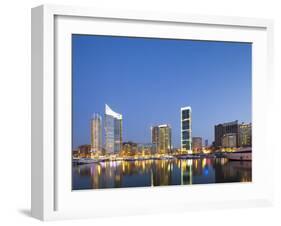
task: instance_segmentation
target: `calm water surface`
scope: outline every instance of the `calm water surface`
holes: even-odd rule
[[[200,184],[213,183],[236,182],[250,182],[252,179],[252,161],[229,161],[224,158],[217,158],[213,159],[209,158],[202,158],[204,159],[172,160],[154,160],[132,161],[126,161],[104,162],[82,165],[73,165],[72,174],[72,190],[83,189],[116,188],[127,187],[161,186],[164,185],[181,185]]]

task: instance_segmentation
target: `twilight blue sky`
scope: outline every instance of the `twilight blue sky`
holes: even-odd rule
[[[90,144],[90,120],[93,113],[100,113],[104,120],[104,105],[108,104],[113,110],[123,115],[123,141],[150,142],[150,126],[158,124],[170,124],[172,128],[172,142],[174,147],[180,147],[180,106],[192,106],[192,136],[199,136],[209,140],[209,144],[214,140],[214,125],[219,123],[236,120],[247,122],[251,122],[251,44],[247,43],[220,42],[160,39],[84,35],[72,35],[73,73],[72,77],[73,95],[73,147],[83,144]]]

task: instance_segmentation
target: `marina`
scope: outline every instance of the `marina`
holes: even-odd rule
[[[128,161],[105,161],[79,165],[74,164],[72,170],[72,190],[81,189],[117,188],[128,187],[142,187],[168,185],[181,185],[202,184],[240,182],[250,182],[252,179],[252,173],[251,169],[252,165],[252,161],[231,161],[226,158],[216,158],[181,159],[172,159],[166,160],[156,159]]]

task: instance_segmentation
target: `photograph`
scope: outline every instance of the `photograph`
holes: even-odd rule
[[[245,42],[175,39],[148,37],[135,37],[104,35],[71,34],[72,64],[72,150],[68,150],[72,157],[72,190],[118,188],[172,186],[221,183],[252,183],[252,43]]]

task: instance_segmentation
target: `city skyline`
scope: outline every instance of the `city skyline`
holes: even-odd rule
[[[105,108],[104,117],[105,125],[102,125],[102,117],[98,113],[94,113],[91,119],[91,152],[101,155],[102,153],[109,154],[120,154],[123,150],[123,144],[127,144],[131,143],[141,145],[146,143],[138,143],[132,140],[123,140],[123,126],[122,122],[123,118],[122,114],[115,112],[105,103]],[[185,151],[192,153],[191,151],[203,151],[203,141],[201,136],[192,136],[192,112],[190,106],[181,107],[180,119],[181,121],[181,147],[174,147],[171,139],[172,129],[169,124],[154,125],[150,127],[151,133],[151,143],[147,142],[146,144],[155,145],[156,153],[162,154],[175,152],[177,150]],[[236,120],[231,122],[224,122],[214,126],[214,143],[210,146],[217,148],[230,148],[247,146],[251,146],[252,139],[251,136],[252,123],[239,122]],[[208,149],[208,140],[205,140],[204,147]],[[101,137],[104,131],[104,139]],[[88,144],[83,144],[82,147],[86,145]]]
[[[165,124],[171,125],[172,133],[172,145],[180,148],[180,136],[181,130],[179,114],[181,106],[192,105],[192,135],[202,137],[210,141],[214,141],[214,126],[222,122],[232,121],[237,119],[242,122],[251,122],[251,44],[245,43],[234,43],[180,40],[171,40],[98,36],[73,35],[73,146],[76,147],[90,142],[90,127],[89,120],[94,112],[101,112],[103,104],[107,103],[124,116],[123,126],[123,141],[130,141],[145,143],[150,141],[149,128],[154,125]],[[230,71],[223,75],[227,68],[222,69],[210,64],[207,60],[214,62],[214,58],[219,66],[229,67]],[[169,50],[169,55],[164,55],[164,61],[160,62],[161,56]],[[183,61],[183,57],[191,60],[193,64]],[[184,73],[185,65],[193,67]],[[198,62],[197,57],[204,53],[203,58]],[[229,80],[229,86],[223,86],[224,82]],[[176,51],[180,52],[178,57],[172,54]],[[143,56],[146,51],[150,53],[148,57]],[[135,74],[132,73],[132,67],[136,67]],[[213,76],[217,70],[218,78]],[[132,59],[127,58],[134,52]],[[172,65],[167,68],[168,60]],[[197,61],[191,58],[193,54]],[[218,95],[221,91],[225,95]],[[201,69],[205,67],[212,70]],[[188,85],[182,87],[182,83]],[[171,55],[176,59],[171,59]],[[237,110],[237,106],[242,109]]]

